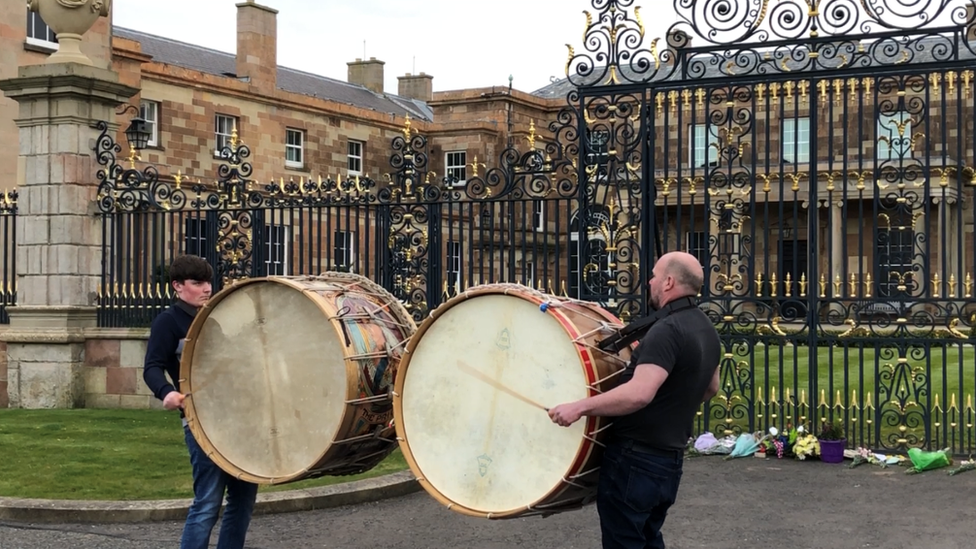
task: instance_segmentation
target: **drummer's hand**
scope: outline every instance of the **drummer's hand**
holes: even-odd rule
[[[163,398],[163,405],[166,410],[175,410],[184,408],[183,406],[185,396],[177,391],[171,391]]]
[[[581,418],[582,414],[580,406],[576,403],[569,403],[556,406],[548,411],[549,416],[553,422],[565,427],[570,426]]]

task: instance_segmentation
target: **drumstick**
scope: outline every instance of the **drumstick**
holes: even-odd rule
[[[548,408],[513,390],[480,372],[476,370],[462,361],[458,359],[457,364],[459,368],[467,373],[499,390],[512,396],[530,405],[541,409],[548,412]]]

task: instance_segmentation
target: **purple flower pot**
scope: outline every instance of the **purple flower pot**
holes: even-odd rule
[[[823,440],[819,441],[820,447],[820,456],[822,461],[828,463],[839,463],[843,462],[844,457],[843,455],[846,444],[846,439],[840,440]]]

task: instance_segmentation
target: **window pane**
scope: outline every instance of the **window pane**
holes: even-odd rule
[[[462,151],[456,151],[454,152],[448,152],[445,156],[445,170],[447,177],[456,179],[458,182],[462,182],[466,180],[466,152]]]
[[[287,130],[286,134],[286,138],[287,144],[294,146],[302,146],[303,142],[302,136],[302,132],[294,130]]]

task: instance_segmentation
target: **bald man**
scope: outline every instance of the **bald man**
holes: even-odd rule
[[[681,478],[684,452],[692,433],[694,419],[701,403],[713,397],[719,389],[719,366],[721,347],[718,333],[709,319],[697,306],[695,298],[703,284],[703,268],[695,257],[682,251],[662,255],[654,266],[649,284],[650,302],[658,318],[637,346],[617,388],[602,394],[554,407],[549,412],[552,421],[562,426],[572,425],[583,416],[614,416],[601,466],[597,500],[604,549],[665,549],[661,531],[667,512],[676,499]]]

